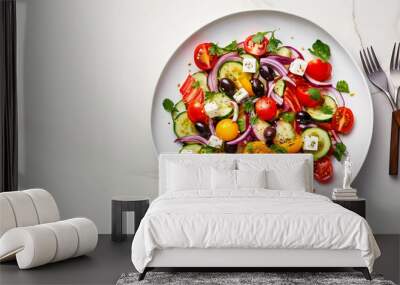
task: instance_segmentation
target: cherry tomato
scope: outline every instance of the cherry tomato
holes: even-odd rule
[[[308,85],[300,85],[296,87],[296,93],[297,97],[303,106],[310,107],[315,107],[321,104],[323,100],[322,95],[319,96],[319,98],[316,98],[311,95],[309,91],[311,88],[315,89],[317,89]]]
[[[225,141],[230,141],[235,139],[239,134],[239,129],[238,124],[230,119],[224,119],[220,121],[219,121],[216,127],[216,135],[221,139]]]
[[[349,134],[352,129],[354,124],[354,117],[353,113],[349,108],[343,107],[338,107],[332,119],[332,128],[338,132],[345,134]]]
[[[197,99],[193,100],[188,104],[187,110],[187,114],[190,120],[194,123],[198,122],[207,123],[208,119],[204,109],[204,103],[200,101],[202,100]]]
[[[266,53],[267,49],[268,41],[269,43],[268,39],[264,37],[264,39],[259,43],[255,43],[253,40],[253,36],[256,36],[254,35],[249,35],[244,42],[244,48],[247,53],[257,56],[260,56]]]
[[[243,153],[252,153],[250,154],[259,153],[273,153],[273,151],[262,141],[251,141],[253,142],[248,142],[245,146],[243,150]]]
[[[211,55],[209,51],[210,46],[212,45],[209,43],[202,43],[198,45],[197,46],[194,51],[194,61],[198,68],[206,71],[212,69],[216,63],[218,59],[219,58],[215,55]]]
[[[277,113],[277,106],[274,100],[268,97],[264,96],[265,97],[261,97],[256,103],[255,106],[255,110],[258,117],[263,120],[268,121],[274,119]]]
[[[330,63],[322,60],[318,58],[308,62],[308,64],[305,73],[312,78],[319,81],[325,81],[331,78],[332,67]]]
[[[298,153],[301,149],[303,145],[302,135],[297,135],[292,139],[287,140],[284,142],[280,142],[278,139],[274,141],[275,144],[280,146],[285,149],[288,153]]]
[[[314,177],[318,182],[323,183],[328,183],[333,176],[333,166],[331,161],[329,157],[327,156],[326,156],[314,162]]]

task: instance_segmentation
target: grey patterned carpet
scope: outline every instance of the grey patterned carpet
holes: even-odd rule
[[[162,285],[166,284],[173,285],[198,284],[229,285],[263,284],[272,285],[287,285],[310,284],[347,285],[356,285],[360,284],[377,285],[396,285],[392,281],[384,280],[382,276],[378,275],[372,275],[373,281],[366,280],[360,272],[320,272],[316,273],[308,272],[281,272],[277,273],[271,272],[185,272],[148,272],[144,280],[138,281],[138,273],[132,273],[122,274],[116,285],[139,285],[153,284]]]

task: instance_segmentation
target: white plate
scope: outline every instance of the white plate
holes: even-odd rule
[[[245,39],[250,34],[260,31],[279,29],[276,35],[286,45],[291,45],[301,50],[305,57],[310,56],[307,50],[317,38],[329,44],[332,56],[330,61],[333,67],[333,83],[343,78],[348,82],[351,90],[357,93],[352,98],[348,94],[344,94],[346,105],[351,108],[355,116],[355,125],[351,133],[346,136],[341,136],[351,155],[353,166],[353,179],[357,175],[367,155],[371,141],[373,126],[373,116],[372,101],[367,84],[359,67],[349,53],[344,49],[342,45],[323,29],[313,22],[298,16],[280,11],[266,10],[258,10],[256,11],[248,11],[232,14],[213,21],[197,31],[181,44],[171,57],[162,72],[156,87],[152,107],[152,134],[155,147],[158,153],[165,152],[177,152],[180,147],[174,143],[175,137],[172,127],[171,115],[163,110],[162,102],[165,98],[169,98],[176,102],[181,99],[177,85],[185,79],[188,71],[195,72],[197,69],[193,61],[193,50],[198,43],[205,42],[215,42],[224,45],[235,39],[239,42]],[[342,177],[342,165],[333,159],[335,168],[333,181],[326,185],[322,185],[315,182],[315,187],[318,193],[330,196],[332,189],[341,185]]]

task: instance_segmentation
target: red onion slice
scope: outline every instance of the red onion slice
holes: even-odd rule
[[[296,87],[296,84],[294,80],[287,76],[283,76],[281,79],[287,82],[288,82],[295,87]]]
[[[330,132],[333,138],[337,143],[341,142],[341,140],[339,136],[337,134],[335,130],[330,130]]]
[[[275,55],[269,55],[271,56],[267,56],[266,58],[280,62],[282,64],[286,65],[291,63],[295,58],[285,57],[287,56]]]
[[[291,46],[284,46],[282,47],[287,48],[293,51],[297,56],[297,58],[304,59],[304,58],[301,52],[295,48]]]
[[[212,135],[215,135],[215,129],[214,124],[212,119],[210,117],[209,121],[209,125],[208,123],[210,131]]]
[[[252,129],[251,125],[249,124],[247,128],[244,133],[234,140],[227,142],[226,144],[230,145],[234,145],[239,143],[243,141],[247,138],[250,133]]]
[[[233,107],[234,111],[233,112],[233,116],[232,121],[236,122],[238,118],[239,112],[239,108],[238,104],[234,101],[231,101],[231,103]]]
[[[271,97],[278,105],[282,105],[283,103],[283,98],[278,95],[274,92],[271,93]]]
[[[282,76],[286,76],[288,73],[288,72],[285,67],[285,66],[280,63],[280,62],[276,60],[270,59],[267,57],[265,58],[261,58],[260,60],[261,64],[265,64],[268,65],[275,70],[278,74]]]
[[[343,97],[342,95],[336,88],[332,87],[327,87],[329,88],[323,88],[323,90],[328,92],[328,94],[324,94],[333,97],[336,102],[336,104],[340,107],[341,107],[345,106],[345,102]]]
[[[306,74],[304,74],[304,77],[313,85],[317,87],[332,87],[332,83],[330,82],[324,82],[318,81],[312,78]]]
[[[274,86],[275,86],[275,81],[270,81],[268,85],[268,91],[267,96],[270,97],[272,95]]]
[[[204,144],[208,144],[208,141],[204,138],[200,136],[196,135],[194,136],[187,136],[180,138],[178,138],[174,141],[177,142],[185,143],[190,142],[194,142]]]
[[[313,123],[308,123],[310,124],[299,124],[299,126],[301,129],[312,128],[318,127],[317,125]]]
[[[211,71],[207,79],[207,83],[209,88],[211,92],[217,92],[218,90],[217,74],[219,69],[224,62],[229,61],[242,61],[242,58],[238,56],[236,52],[232,52],[224,55],[220,57],[215,65]]]

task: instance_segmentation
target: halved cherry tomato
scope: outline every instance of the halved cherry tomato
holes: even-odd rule
[[[287,140],[284,142],[283,143],[278,140],[274,141],[274,143],[285,149],[289,153],[298,153],[301,149],[303,145],[302,135],[296,135],[293,139]]]
[[[195,87],[194,84],[197,81],[189,74],[185,81],[182,85],[179,90],[182,95],[182,99],[185,104],[187,104],[194,100],[196,98],[202,102],[204,101],[204,94],[203,89],[199,87]]]
[[[225,141],[230,141],[235,139],[239,134],[239,129],[238,124],[230,119],[224,119],[220,121],[219,121],[216,127],[216,135],[221,139]]]
[[[328,183],[333,176],[333,166],[331,161],[329,157],[327,156],[326,156],[314,162],[314,177],[318,182],[323,183]]]
[[[293,112],[298,112],[302,110],[302,106],[299,101],[297,97],[297,96],[294,95],[292,89],[289,87],[285,89],[284,96],[284,103],[286,103]]]
[[[243,153],[249,154],[266,153],[273,153],[273,151],[262,141],[251,141],[253,142],[248,142],[245,146],[243,150]]]
[[[354,124],[354,117],[353,113],[349,108],[343,107],[338,107],[332,119],[332,128],[338,132],[345,134],[349,134],[352,129]]]
[[[316,80],[321,81],[325,81],[331,78],[332,67],[330,63],[322,60],[318,58],[317,59],[311,60],[308,64],[305,73],[309,76]]]
[[[315,88],[308,85],[298,85],[296,88],[296,94],[299,100],[303,106],[310,107],[315,107],[321,104],[323,100],[322,95],[317,99],[313,98],[313,97],[309,92],[310,88]]]
[[[201,102],[200,98],[196,98],[189,103],[187,109],[187,113],[188,117],[191,121],[195,123],[198,122],[207,123],[208,121],[208,117],[205,112],[204,107],[204,102]]]
[[[209,51],[210,46],[212,45],[209,43],[202,43],[198,45],[197,46],[194,51],[194,61],[198,68],[206,71],[212,69],[216,63],[218,59],[219,58],[215,55],[211,55]]]
[[[267,49],[268,41],[269,43],[268,39],[264,37],[264,39],[259,43],[255,43],[253,40],[253,36],[256,36],[254,35],[249,35],[244,42],[244,48],[247,53],[257,56],[260,56],[266,53]]]
[[[277,106],[274,100],[269,97],[263,96],[256,102],[255,106],[255,110],[258,117],[263,120],[268,121],[274,119],[277,113]]]

